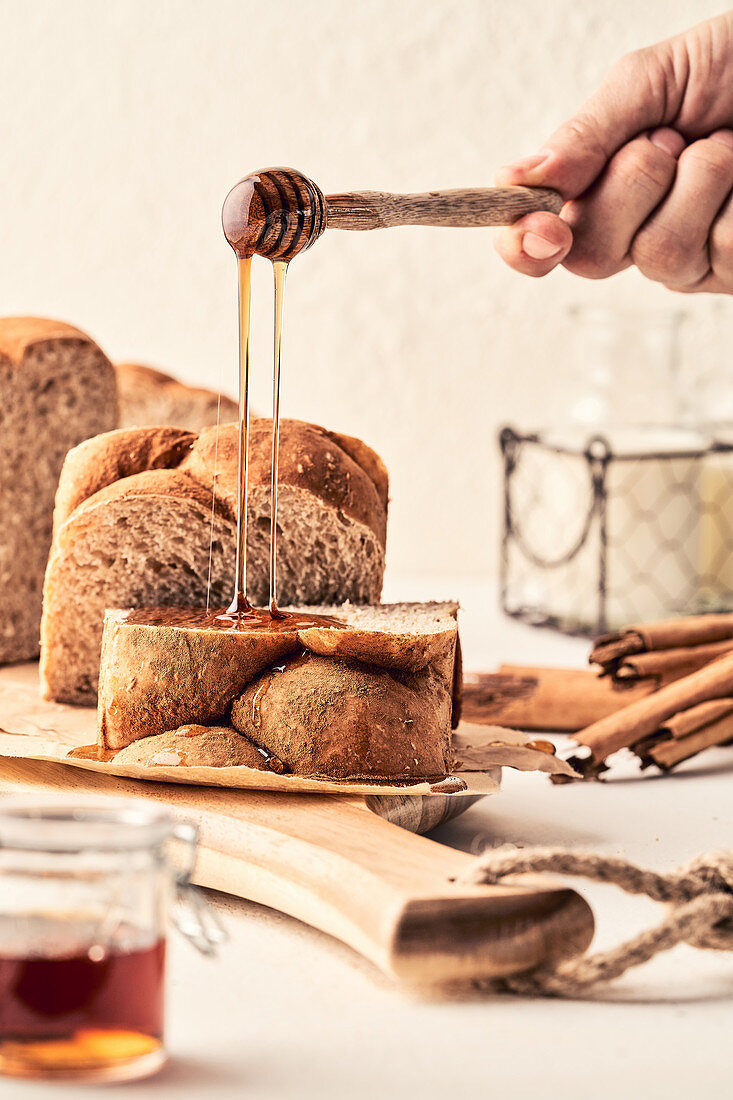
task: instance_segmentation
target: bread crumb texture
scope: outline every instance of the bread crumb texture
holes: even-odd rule
[[[41,672],[46,698],[90,706],[96,701],[104,609],[147,606],[222,607],[231,600],[235,561],[237,480],[237,426],[229,423],[197,434],[174,428],[122,429],[104,434],[72,450],[64,464],[58,492],[53,544],[45,577]],[[326,603],[375,603],[380,597],[383,576],[387,512],[387,475],[381,460],[362,442],[301,421],[283,420],[281,427],[278,526],[278,590],[281,602],[302,605]],[[248,522],[248,596],[256,605],[268,602],[270,532],[271,420],[254,420],[251,427]]]
[[[41,318],[17,317],[0,319],[0,589],[3,601],[0,622],[0,664],[38,657],[44,571],[51,544],[54,498],[63,461],[68,451],[87,438],[116,426],[118,413],[114,367],[90,336],[64,323]]]

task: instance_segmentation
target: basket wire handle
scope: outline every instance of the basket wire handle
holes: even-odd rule
[[[601,508],[605,493],[606,469],[611,456],[611,447],[603,436],[593,436],[582,453],[588,464],[590,475],[590,501],[580,534],[570,548],[555,558],[546,557],[535,552],[530,546],[515,519],[511,496],[511,478],[517,467],[520,442],[542,442],[538,439],[521,440],[511,428],[502,430],[500,440],[505,459],[506,495],[506,528],[527,560],[537,567],[544,569],[557,568],[568,563],[574,559],[586,543],[593,520]]]

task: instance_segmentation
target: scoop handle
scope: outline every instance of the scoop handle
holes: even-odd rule
[[[562,195],[551,189],[516,186],[512,187],[461,189],[405,194],[365,191],[326,195],[327,227],[336,229],[365,230],[410,225],[449,227],[477,227],[510,225],[528,213],[542,211],[558,214],[563,206]]]

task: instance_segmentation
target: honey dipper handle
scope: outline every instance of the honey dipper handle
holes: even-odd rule
[[[452,227],[474,227],[510,225],[526,214],[538,211],[559,213],[563,205],[563,198],[553,189],[518,187],[460,189],[408,194],[395,194],[383,192],[351,192],[326,196],[328,228],[351,230],[366,230],[408,225],[418,225]]]

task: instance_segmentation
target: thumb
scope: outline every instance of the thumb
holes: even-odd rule
[[[628,141],[647,129],[661,126],[665,121],[665,113],[675,97],[671,84],[676,85],[667,42],[627,55],[613,66],[599,88],[574,117],[563,124],[537,154],[508,165],[497,174],[496,184],[552,187],[560,192],[566,201],[580,195],[594,182],[613,155]]]

